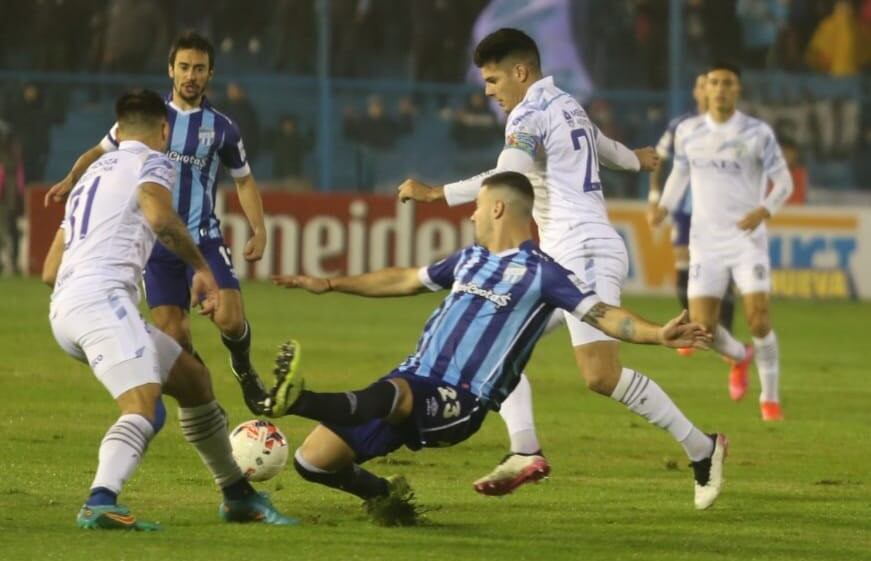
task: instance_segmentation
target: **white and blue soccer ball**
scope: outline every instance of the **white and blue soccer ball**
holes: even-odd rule
[[[233,456],[246,478],[252,481],[266,481],[277,475],[286,465],[289,453],[289,447],[287,439],[277,426],[266,420],[255,419],[244,422],[237,426],[230,434]]]

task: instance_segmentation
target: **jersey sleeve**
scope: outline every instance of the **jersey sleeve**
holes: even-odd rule
[[[148,183],[155,183],[164,187],[171,192],[175,188],[177,172],[175,166],[172,162],[166,155],[156,152],[152,152],[147,157],[140,171],[139,178],[139,184]]]
[[[510,118],[506,128],[504,150],[516,149],[525,153],[534,159],[537,152],[543,147],[546,131],[543,121],[545,116],[538,110],[519,107],[520,112],[516,117]]]
[[[248,163],[243,141],[238,126],[227,118],[226,123],[226,130],[218,154],[222,164],[226,167],[233,178],[243,178],[251,173],[250,167]]]
[[[542,263],[542,295],[545,302],[554,307],[568,311],[579,317],[583,317],[593,306],[601,301],[592,289],[572,272],[553,262]]]
[[[674,155],[675,139],[675,127],[670,124],[659,140],[656,146],[656,153],[663,159],[672,159]]]
[[[448,257],[432,264],[430,266],[419,269],[418,276],[422,284],[432,291],[437,291],[450,288],[454,282],[455,276],[455,270],[461,258],[462,250]]]
[[[673,168],[689,169],[689,163],[686,152],[685,132],[687,131],[687,127],[682,125],[688,121],[685,121],[675,129],[673,143]]]
[[[787,166],[781,150],[773,131],[767,124],[761,127],[761,156],[762,166],[765,173],[770,176]]]
[[[105,152],[109,152],[117,150],[119,145],[119,142],[117,138],[118,124],[117,121],[110,129],[108,133],[104,136],[100,143],[101,149]]]

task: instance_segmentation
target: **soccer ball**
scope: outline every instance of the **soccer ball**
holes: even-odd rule
[[[246,478],[252,481],[266,481],[278,474],[285,466],[287,462],[289,451],[288,441],[282,432],[271,422],[264,420],[251,420],[238,425],[231,433],[230,438],[233,456]]]

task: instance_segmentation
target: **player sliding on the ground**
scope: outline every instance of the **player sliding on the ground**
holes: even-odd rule
[[[653,148],[634,152],[602,135],[575,98],[555,85],[552,77],[543,76],[538,49],[533,39],[517,29],[501,29],[485,37],[476,48],[474,58],[485,84],[485,92],[508,112],[504,147],[494,169],[467,180],[432,188],[410,179],[401,185],[398,196],[403,200],[432,201],[444,198],[450,206],[473,201],[485,175],[508,170],[528,174],[536,190],[533,215],[539,229],[542,249],[558,263],[591,285],[604,303],[619,307],[622,285],[628,272],[628,255],[623,239],[609,221],[599,171],[601,161],[622,169],[654,169],[659,161]],[[653,379],[620,363],[618,341],[597,327],[570,314],[560,312],[569,329],[576,363],[589,388],[600,395],[607,396],[669,433],[694,461],[711,456],[712,442],[671,419],[685,418],[672,400]],[[523,378],[499,411],[509,430],[512,453],[490,473],[475,482],[476,491],[496,496],[509,492],[516,486],[539,478],[550,470],[546,458],[542,455],[534,429],[530,386]],[[634,389],[644,394],[631,400]]]
[[[296,452],[294,465],[303,478],[355,494],[384,515],[400,513],[409,489],[401,480],[392,483],[363,469],[359,464],[405,446],[411,449],[453,445],[475,434],[489,410],[497,410],[515,386],[552,313],[559,308],[612,336],[636,343],[660,344],[672,347],[705,346],[711,338],[701,326],[686,322],[686,311],[663,327],[644,320],[619,307],[605,304],[584,282],[537,249],[531,240],[530,222],[534,196],[532,186],[524,174],[505,172],[484,179],[472,217],[477,243],[424,269],[391,268],[369,274],[328,280],[301,276],[274,277],[274,283],[290,288],[302,288],[315,293],[336,291],[375,297],[410,295],[427,290],[451,289],[450,294],[428,320],[415,352],[391,373],[364,390],[329,394],[304,391],[296,343],[279,356],[272,416],[291,414],[321,421]],[[727,442],[722,434],[704,435],[674,408],[657,420],[687,438],[695,438],[707,445],[708,453],[694,462],[696,508],[709,508],[721,491]],[[628,407],[641,407],[654,396],[649,390],[654,383],[634,372],[622,392],[622,400]],[[413,509],[406,508],[404,515],[413,515]]]
[[[668,211],[673,211],[688,186],[692,189],[693,221],[690,228],[690,272],[688,290],[690,316],[714,333],[714,349],[735,362],[730,374],[729,388],[731,399],[740,400],[748,387],[747,371],[755,356],[761,386],[760,409],[763,421],[779,421],[783,419],[778,388],[779,378],[779,357],[778,342],[769,318],[770,262],[765,221],[780,209],[793,190],[792,178],[772,130],[766,123],[737,111],[736,104],[741,92],[740,69],[728,63],[716,63],[710,68],[706,77],[707,113],[686,120],[676,128],[674,166],[668,178],[655,221],[660,223]],[[754,344],[744,346],[717,322],[721,303],[731,279],[742,294],[744,309]],[[766,195],[769,180],[773,186]]]
[[[87,363],[118,405],[122,414],[100,442],[98,467],[89,496],[76,518],[79,528],[155,530],[159,525],[139,520],[116,501],[124,483],[131,477],[166,418],[160,393],[175,397],[179,405],[178,416],[184,437],[194,446],[225,496],[219,515],[228,522],[257,522],[285,525],[298,522],[279,513],[265,496],[255,492],[232,457],[225,413],[214,397],[208,369],[166,334],[143,321],[138,310],[138,286],[156,238],[193,269],[192,293],[206,315],[217,313],[221,306],[219,290],[211,269],[172,207],[172,192],[177,180],[174,164],[164,155],[169,131],[166,106],[157,93],[144,91],[123,95],[116,104],[119,149],[96,160],[81,176],[67,201],[64,220],[55,237],[43,269],[43,280],[54,287],[50,309],[51,328],[58,343],[70,356]]]

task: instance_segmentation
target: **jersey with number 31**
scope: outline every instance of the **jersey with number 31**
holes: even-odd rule
[[[135,291],[141,278],[142,271],[155,243],[155,235],[146,221],[139,206],[137,194],[141,183],[155,183],[171,191],[176,181],[175,167],[166,155],[155,151],[136,141],[122,141],[118,150],[105,154],[89,167],[72,190],[66,202],[64,219],[61,225],[64,235],[64,252],[52,299],[57,298],[60,294],[117,288]]]
[[[613,237],[619,236],[608,221],[599,173],[599,165],[596,145],[598,132],[579,103],[571,95],[555,86],[551,77],[546,77],[533,84],[528,90],[523,100],[510,112],[506,125],[505,149],[521,149],[535,160],[535,172],[528,175],[535,190],[534,218],[539,230],[542,248],[558,258],[560,242],[570,235],[574,239]]]

